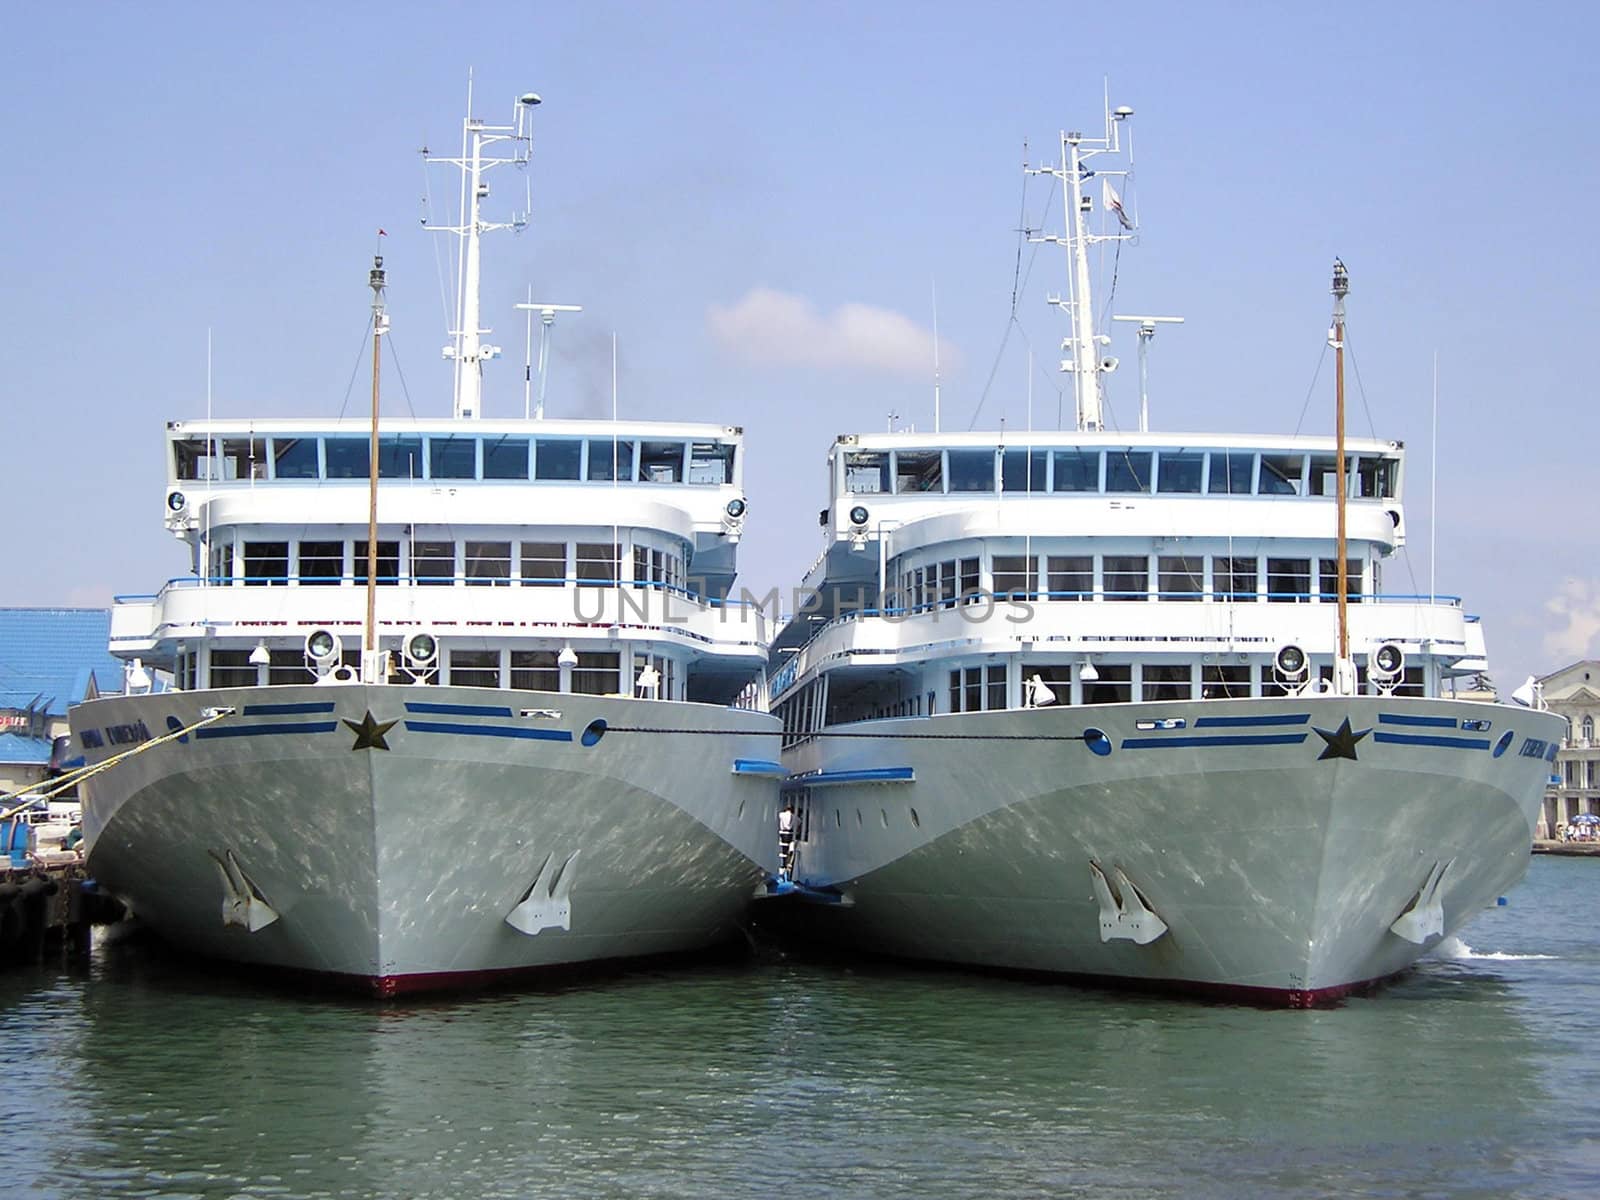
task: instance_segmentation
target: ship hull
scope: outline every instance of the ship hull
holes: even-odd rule
[[[247,965],[318,976],[383,995],[483,984],[531,972],[704,949],[736,933],[751,891],[775,867],[775,783],[732,771],[734,761],[776,758],[775,722],[763,714],[684,703],[453,687],[340,685],[204,691],[102,699],[73,710],[74,733],[93,764],[195,723],[216,705],[236,710],[216,723],[128,757],[84,785],[88,868],[98,882],[166,940],[187,951]]]
[[[1324,1002],[1398,973],[1513,886],[1526,870],[1549,755],[1561,734],[1559,719],[1526,709],[1451,701],[1318,697],[1180,704],[1133,704],[962,715],[844,727],[788,754],[806,809],[795,879],[834,902],[804,906],[806,932],[894,956],[1299,1006]],[[1165,928],[1143,944],[1131,935],[1143,907]],[[902,740],[847,737],[850,732],[917,734]],[[1111,904],[1096,889],[1092,863],[1107,881]]]

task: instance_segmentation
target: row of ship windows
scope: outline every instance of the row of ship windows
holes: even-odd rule
[[[574,581],[582,586],[607,586],[622,582],[680,587],[685,586],[684,558],[673,551],[638,545],[632,546],[630,577],[623,580],[624,547],[610,543],[411,539],[404,543],[380,540],[377,544],[376,580],[381,586],[411,581],[421,585],[511,585],[552,586]],[[368,567],[368,543],[365,539],[349,542],[326,540],[213,542],[208,556],[210,583],[239,582],[248,586],[366,584]]]
[[[1094,663],[1093,677],[1086,677],[1070,663],[1021,661],[1019,706],[1130,703],[1283,696],[1289,691],[1276,677],[1270,664]],[[815,680],[777,706],[788,745],[824,726],[876,719],[1012,709],[1009,667],[1003,663],[950,669],[945,687],[910,696],[901,692],[874,697],[868,689],[858,689],[841,697],[827,694]],[[1407,666],[1391,690],[1396,695],[1423,697],[1426,693],[1426,675],[1422,666]],[[1366,664],[1357,664],[1357,686],[1362,695],[1377,692],[1369,683]],[[1316,667],[1316,677],[1330,683],[1333,673],[1331,661]]]
[[[467,687],[502,688],[610,696],[619,691],[623,674],[622,656],[616,651],[576,651],[576,664],[570,668],[568,686],[563,686],[557,650],[513,650],[451,649],[445,654],[442,670],[426,679],[428,683]],[[270,662],[259,666],[250,662],[251,649],[212,649],[205,676],[211,689],[312,683],[314,676],[300,648],[269,650]],[[634,654],[635,694],[680,699],[678,663],[669,657]],[[179,687],[190,691],[201,686],[199,659],[185,651],[178,657],[176,679]],[[343,664],[359,670],[360,651],[345,650]],[[411,683],[411,678],[395,664],[390,683]]]
[[[1299,496],[1336,496],[1338,456],[1317,454],[1233,451],[994,448],[990,449],[862,450],[845,453],[843,489],[846,494],[991,493],[1015,493],[1079,492]],[[1346,456],[1347,496],[1354,498],[1390,498],[1396,495],[1398,460],[1379,456]]]
[[[456,481],[576,481],[722,485],[733,483],[736,446],[717,442],[447,434],[443,435],[384,435],[379,438],[377,453],[379,478]],[[277,436],[261,437],[184,438],[172,442],[174,478],[181,481],[369,479],[372,456],[369,438],[346,436]]]
[[[1338,560],[1267,556],[1141,555],[993,555],[989,556],[990,595],[1015,599],[1095,599],[1141,601],[1149,599],[1200,600],[1207,594],[1224,600],[1288,602],[1337,598]],[[934,607],[955,607],[959,598],[984,593],[981,558],[971,556],[914,567],[899,574],[899,593],[887,598],[888,608],[918,611]],[[1347,597],[1358,601],[1363,593],[1363,562],[1346,559]]]

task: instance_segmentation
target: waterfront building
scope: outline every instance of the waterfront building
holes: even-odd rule
[[[1567,733],[1555,760],[1544,801],[1544,821],[1546,836],[1554,837],[1558,825],[1569,824],[1581,814],[1600,814],[1600,706],[1600,660],[1586,658],[1537,680],[1545,705],[1567,722]]]
[[[107,609],[64,607],[0,608],[0,795],[28,790],[47,776],[54,739],[68,733],[67,710],[72,705],[97,697],[104,690],[115,690],[122,678],[123,666],[107,649],[111,615]]]

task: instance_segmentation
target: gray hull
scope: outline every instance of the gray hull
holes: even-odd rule
[[[955,716],[852,727],[920,734],[904,741],[834,738],[790,751],[790,769],[815,772],[795,872],[802,883],[839,892],[844,904],[815,907],[815,929],[872,950],[911,958],[1185,988],[1295,1004],[1320,1001],[1400,971],[1516,883],[1526,869],[1550,748],[1562,724],[1546,712],[1465,702],[1320,697],[1193,704],[1140,704]],[[1142,945],[1119,929],[1102,938],[1107,906],[1095,887],[1092,863],[1100,867],[1117,902],[1133,887],[1127,922],[1146,906],[1166,929]],[[1348,716],[1355,757],[1321,755]],[[1391,927],[1410,909],[1423,940],[1408,940]],[[1092,742],[1038,739],[1076,737],[1092,727],[1104,735]],[[847,782],[864,771],[883,782]]]
[[[680,703],[462,688],[338,686],[246,689],[107,699],[74,709],[73,727],[94,762],[200,718],[206,706],[230,705],[239,711],[218,724],[128,759],[86,785],[85,821],[89,871],[164,938],[188,950],[243,963],[344,977],[382,994],[471,984],[507,972],[695,950],[733,934],[753,888],[773,870],[775,787],[771,780],[733,774],[734,760],[776,757],[774,721],[762,714]],[[385,746],[359,746],[369,712]],[[720,731],[677,735],[622,729]],[[597,719],[619,730],[593,736]]]

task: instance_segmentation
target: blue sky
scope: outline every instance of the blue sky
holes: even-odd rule
[[[185,571],[186,558],[161,528],[163,421],[204,414],[209,329],[217,416],[327,415],[364,404],[350,380],[361,352],[374,228],[385,227],[395,347],[407,392],[389,402],[427,416],[450,411],[435,245],[417,226],[425,179],[415,149],[455,147],[469,67],[477,78],[479,116],[500,121],[520,91],[538,90],[533,227],[487,247],[483,306],[507,355],[488,377],[486,415],[521,413],[522,295],[583,304],[585,313],[556,329],[550,415],[602,415],[609,407],[609,338],[619,336],[621,414],[742,424],[749,440],[744,578],[754,589],[793,582],[813,558],[826,448],[834,434],[901,420],[931,428],[932,365],[919,366],[938,289],[946,427],[967,427],[1010,319],[1023,142],[1051,158],[1060,128],[1098,128],[1104,83],[1134,117],[1140,241],[1121,255],[1115,309],[1185,315],[1152,349],[1152,427],[1279,433],[1331,429],[1331,367],[1321,371],[1333,257],[1351,269],[1352,431],[1406,442],[1411,546],[1385,576],[1389,590],[1428,589],[1431,364],[1439,362],[1438,586],[1481,615],[1502,687],[1600,649],[1593,465],[1598,427],[1588,344],[1596,328],[1597,18],[1589,5],[1384,5],[1056,4],[77,5],[13,13],[0,57],[7,224],[0,288],[0,464],[13,508],[1,604],[103,603]],[[1039,254],[983,408],[983,426],[1025,421],[1026,341],[1046,360],[1063,330],[1042,295],[1063,286],[1059,259]],[[1135,347],[1122,326],[1109,420],[1137,426]],[[1045,424],[1062,380],[1038,374],[1035,422]],[[435,197],[454,197],[454,185],[435,167]],[[802,338],[819,362],[794,362]]]

